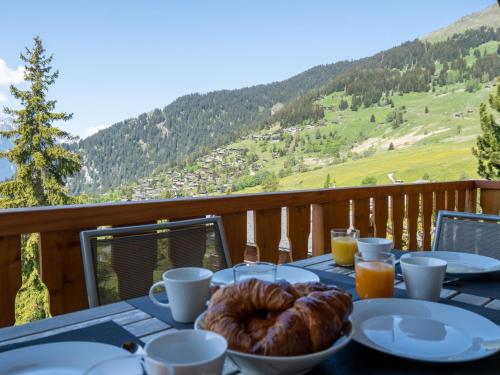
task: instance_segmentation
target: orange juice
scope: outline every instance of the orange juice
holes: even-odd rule
[[[355,238],[349,237],[336,237],[332,238],[331,243],[332,255],[334,260],[338,265],[345,266],[352,266],[354,263],[354,256],[357,251],[357,243]]]
[[[355,271],[356,291],[361,299],[372,298],[389,298],[393,296],[394,284],[394,266],[380,261],[359,261],[355,267]]]

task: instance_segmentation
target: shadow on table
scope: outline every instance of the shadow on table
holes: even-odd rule
[[[408,360],[388,355],[363,346],[353,341],[349,345],[315,368],[309,373],[317,375],[331,375],[335,374],[362,375],[418,375],[422,374],[429,375],[477,375],[487,375],[500,374],[500,352],[490,357],[475,361],[463,363],[447,364],[426,363]]]

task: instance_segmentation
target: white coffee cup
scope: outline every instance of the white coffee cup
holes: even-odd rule
[[[393,241],[385,238],[365,237],[367,238],[361,238],[357,239],[358,252],[363,253],[368,253],[368,252],[377,254],[386,252],[390,252],[393,248]]]
[[[210,282],[213,275],[212,271],[203,268],[191,267],[178,268],[167,271],[161,276],[163,280],[153,284],[149,291],[149,296],[152,302],[160,306],[170,308],[174,319],[179,322],[187,323],[192,322],[206,309],[206,303],[209,297],[209,292]],[[155,287],[164,286],[169,303],[164,303],[160,302],[155,298],[154,293]]]
[[[146,354],[154,361],[146,361],[146,365],[148,374],[157,375],[165,375],[165,367],[154,363],[155,360],[167,366],[172,369],[175,375],[218,375],[222,374],[226,354],[228,346],[226,339],[222,336],[214,332],[199,330],[181,330],[165,334],[155,338],[148,342],[145,347]]]
[[[447,263],[445,260],[428,257],[405,257],[400,259],[400,263],[405,283],[407,293],[410,298],[432,301],[439,301],[441,291],[447,267]]]

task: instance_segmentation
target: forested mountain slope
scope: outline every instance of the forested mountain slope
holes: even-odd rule
[[[382,101],[389,101],[389,95],[394,93],[425,92],[430,91],[433,87],[446,85],[447,83],[472,79],[487,81],[499,75],[500,69],[500,58],[497,53],[487,54],[481,54],[477,47],[486,42],[500,40],[500,29],[482,27],[478,29],[469,30],[461,34],[456,34],[445,41],[431,44],[417,39],[361,60],[330,80],[318,90],[314,90],[292,101],[273,117],[271,121],[279,121],[285,125],[297,124],[307,119],[317,120],[323,117],[324,113],[314,102],[322,96],[336,92],[344,92],[346,96],[350,96],[350,108],[356,110],[362,106],[367,107],[378,104]],[[340,104],[341,109],[346,109],[347,99]],[[475,55],[471,56],[471,49],[475,49]]]
[[[157,109],[139,116],[116,124],[71,146],[82,154],[84,166],[80,174],[68,182],[74,193],[105,191],[110,188],[146,175],[158,166],[181,161],[199,155],[257,129],[271,114],[272,107],[280,103],[285,103],[313,89],[322,86],[327,80],[352,66],[352,62],[336,62],[338,63],[317,66],[287,80],[235,90],[223,90],[202,94],[192,94],[181,97],[162,109]]]

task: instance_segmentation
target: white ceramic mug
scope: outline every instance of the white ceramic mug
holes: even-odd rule
[[[441,259],[426,257],[407,257],[399,259],[406,287],[407,294],[411,298],[432,301],[439,301],[441,291],[447,267],[447,262]]]
[[[165,334],[153,339],[146,344],[145,349],[147,355],[146,364],[148,374],[157,375],[166,375],[165,366],[159,366],[152,361],[148,361],[148,357],[170,367],[175,375],[218,375],[222,374],[226,354],[228,346],[226,339],[222,336],[214,332],[199,330],[191,330],[187,329]]]
[[[204,268],[189,267],[178,268],[167,271],[162,275],[162,280],[152,285],[149,291],[149,296],[152,302],[160,306],[170,308],[174,319],[179,322],[187,323],[192,322],[206,309],[206,303],[209,297],[209,292],[210,282],[213,275],[212,271]],[[164,303],[160,302],[155,298],[154,289],[159,286],[164,286],[169,303]]]

